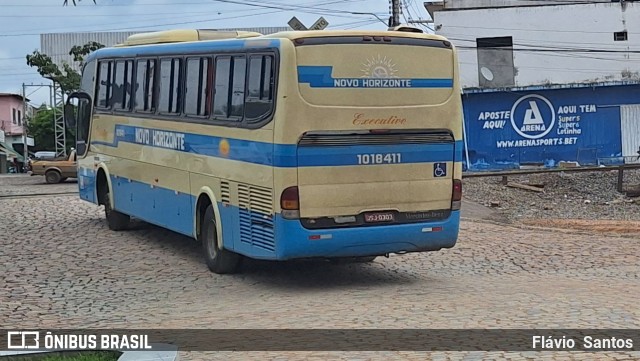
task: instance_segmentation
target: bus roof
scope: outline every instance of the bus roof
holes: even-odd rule
[[[360,30],[356,31],[352,30],[318,30],[316,31],[294,31],[280,32],[262,36],[261,38],[284,38],[292,40],[303,38],[318,37],[328,37],[351,36],[380,36],[382,37],[387,36],[414,38],[438,40],[447,40],[446,38],[438,35],[432,34],[403,31],[368,30]]]
[[[361,30],[357,31],[343,30],[295,31],[280,32],[267,35],[262,35],[258,33],[235,31],[193,30],[170,30],[158,32],[137,34],[130,37],[125,43],[115,47],[99,49],[88,56],[85,60],[87,62],[93,59],[98,58],[135,56],[156,56],[171,52],[175,52],[184,54],[205,52],[217,49],[226,50],[241,50],[249,48],[272,48],[279,47],[282,40],[293,41],[297,39],[307,38],[359,36],[384,37],[398,37],[447,41],[445,37],[437,35],[404,31],[379,31]]]
[[[206,30],[200,30],[188,29],[186,30],[172,30],[135,34],[128,37],[126,41],[118,46],[126,46],[145,45],[165,43],[189,42],[196,41],[247,38],[261,36],[262,34],[256,32],[242,31],[228,31]]]

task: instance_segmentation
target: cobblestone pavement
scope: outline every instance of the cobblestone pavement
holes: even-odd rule
[[[439,252],[377,258],[372,264],[335,265],[322,262],[245,262],[243,274],[222,276],[210,273],[202,261],[198,244],[185,237],[142,223],[135,223],[129,231],[111,232],[105,225],[101,208],[81,201],[73,194],[33,197],[14,197],[10,195],[45,190],[56,192],[74,192],[76,183],[42,186],[35,177],[0,177],[0,328],[70,328],[74,327],[95,328],[488,328],[640,328],[640,308],[637,301],[640,294],[638,240],[630,237],[610,237],[464,221],[459,242],[455,248]],[[210,353],[182,352],[181,360],[298,360],[426,360],[542,359],[567,360],[640,359],[640,353],[604,353],[406,352]]]

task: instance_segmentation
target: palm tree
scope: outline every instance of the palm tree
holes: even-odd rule
[[[82,0],[71,0],[71,1],[74,7],[75,6],[77,5],[76,2],[76,1],[79,2]],[[63,6],[67,6],[69,1],[70,0],[64,0],[63,2]],[[94,4],[96,3],[96,0],[93,0]]]

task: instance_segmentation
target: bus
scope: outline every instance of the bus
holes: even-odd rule
[[[115,231],[126,229],[132,217],[180,233],[201,242],[207,267],[214,273],[234,273],[243,257],[267,260],[316,259],[370,261],[379,256],[453,248],[458,238],[462,189],[462,109],[456,50],[445,37],[411,31],[293,31],[264,35],[256,33],[195,30],[173,30],[133,35],[122,44],[93,52],[84,62],[80,91],[71,94],[64,112],[70,127],[76,127],[79,195],[83,200],[103,206],[108,227]]]

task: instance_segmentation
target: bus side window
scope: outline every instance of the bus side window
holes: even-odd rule
[[[138,60],[137,63],[135,85],[135,111],[146,111],[149,109],[146,101],[147,99],[146,95],[147,79],[148,60]]]
[[[115,64],[113,73],[112,92],[111,99],[108,104],[114,107],[113,108],[117,110],[121,110],[124,108],[125,80],[126,66],[124,61],[116,61]]]
[[[230,116],[242,118],[244,114],[245,90],[246,64],[246,60],[245,56],[233,56],[233,63],[232,90],[230,105]]]
[[[248,93],[245,105],[245,115],[248,123],[253,123],[258,122],[271,114],[273,104],[272,97],[273,69],[273,57],[266,55],[259,55],[250,57],[248,87]]]
[[[231,58],[227,56],[216,57],[215,68],[215,87],[213,103],[213,116],[220,118],[228,118],[230,74],[231,64]]]
[[[208,115],[212,114],[213,97],[214,87],[214,69],[212,60],[208,58],[209,64],[207,71],[206,95],[205,110],[206,114]]]
[[[159,100],[158,107],[160,113],[171,113],[175,114],[180,113],[180,99],[182,98],[180,93],[181,67],[181,59],[176,58],[172,59],[163,59],[160,64]]]
[[[97,87],[95,101],[95,105],[100,108],[110,108],[111,91],[112,81],[112,75],[113,61],[100,61],[98,67],[99,70],[97,80]]]
[[[146,110],[151,112],[155,112],[157,105],[157,99],[154,94],[156,88],[157,76],[157,60],[147,60],[147,75],[145,81],[145,104]]]
[[[245,89],[246,67],[246,57],[243,55],[234,55],[230,56],[222,56],[216,57],[215,76],[215,85],[213,111],[214,118],[222,118],[229,121],[238,122],[242,121],[244,113]]]
[[[128,110],[132,110],[134,85],[133,80],[133,60],[127,60],[125,64],[124,92],[123,109]]]
[[[195,116],[205,116],[209,115],[206,108],[207,98],[207,90],[208,72],[210,60],[204,57],[202,58],[191,58],[187,60],[185,95],[185,101],[184,110],[186,115]]]

